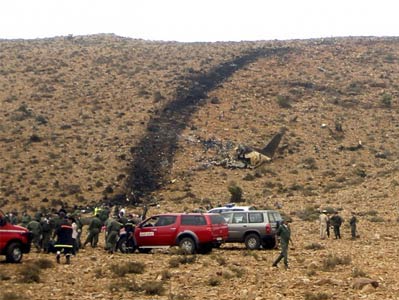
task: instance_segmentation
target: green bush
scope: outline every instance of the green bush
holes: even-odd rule
[[[232,202],[243,202],[243,190],[238,186],[234,184],[228,187],[228,191],[229,191],[231,195],[230,200]]]
[[[384,93],[381,98],[381,103],[383,107],[387,107],[388,108],[392,106],[392,95],[388,94],[389,93]]]
[[[287,96],[282,95],[278,95],[276,99],[276,101],[279,106],[279,107],[284,108],[291,108],[291,101],[289,97]]]

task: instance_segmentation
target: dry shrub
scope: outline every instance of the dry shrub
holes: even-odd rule
[[[169,280],[172,276],[171,272],[168,270],[163,270],[161,273],[161,280],[164,281]]]
[[[165,291],[165,289],[163,285],[163,282],[159,281],[155,281],[151,280],[151,281],[144,282],[141,287],[142,290],[148,295],[163,295]]]
[[[40,269],[37,265],[33,264],[29,264],[31,265],[25,265],[20,271],[20,273],[21,277],[20,282],[25,283],[39,283],[40,281]]]
[[[121,265],[117,264],[114,264],[110,267],[112,272],[118,276],[121,277],[125,276],[127,274],[140,274],[144,273],[145,267],[144,263],[138,262],[128,262],[126,263]]]
[[[18,294],[14,292],[5,292],[0,299],[3,300],[22,300],[26,299],[26,297]]]
[[[109,290],[112,292],[127,291],[138,292],[142,291],[141,287],[137,284],[135,280],[122,280],[118,279],[117,281],[110,284],[109,286]]]
[[[169,266],[172,268],[176,268],[180,265],[179,258],[177,257],[172,257],[169,261]]]
[[[235,277],[242,278],[245,273],[245,269],[240,267],[234,266],[230,266],[229,269],[237,276]]]
[[[187,300],[192,299],[192,297],[185,294],[172,294],[172,293],[168,295],[168,299],[171,300]]]
[[[32,263],[40,269],[48,269],[54,267],[54,262],[46,258],[40,258]]]
[[[322,245],[318,243],[314,243],[314,242],[310,244],[309,244],[304,247],[307,250],[318,250],[326,248]]]
[[[333,269],[338,265],[349,265],[351,262],[351,258],[348,256],[340,257],[333,255],[330,254],[327,258],[324,259],[322,269],[325,271],[329,271]]]
[[[171,258],[169,262],[169,266],[173,268],[176,267],[177,267],[181,264],[192,264],[196,262],[197,258],[197,256],[195,255],[184,255],[180,256]]]
[[[352,270],[352,277],[356,278],[361,277],[359,278],[363,277],[367,277],[367,274],[362,270],[356,267]]]
[[[305,292],[304,299],[307,300],[325,300],[330,298],[330,295],[326,293],[322,292],[317,293],[313,293],[307,292],[306,294]]]
[[[209,278],[208,283],[209,286],[219,286],[221,283],[222,282],[220,277],[213,276]]]

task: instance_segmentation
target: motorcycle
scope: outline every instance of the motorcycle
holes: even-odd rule
[[[134,235],[135,225],[132,223],[126,223],[124,227],[121,228],[118,239],[116,248],[123,253],[134,253],[137,247],[134,239]]]

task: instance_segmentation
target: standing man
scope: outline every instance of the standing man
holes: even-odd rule
[[[42,234],[41,246],[44,252],[45,253],[49,253],[50,245],[51,238],[53,229],[52,225],[50,222],[50,216],[48,215],[46,215],[41,222]]]
[[[36,215],[34,220],[30,221],[27,226],[27,229],[31,232],[32,232],[33,237],[32,240],[33,245],[36,247],[38,253],[39,252],[41,251],[41,243],[42,227],[40,223],[41,220],[40,219],[39,215]]]
[[[272,266],[277,268],[278,262],[279,264],[280,260],[284,258],[284,264],[286,269],[288,269],[289,268],[288,263],[288,248],[289,242],[293,243],[291,239],[291,231],[288,225],[286,220],[283,220],[276,233],[280,237],[281,245],[281,250],[280,254],[275,261]]]
[[[319,217],[320,227],[320,237],[322,240],[326,238],[327,231],[328,225],[328,216],[326,215],[327,211],[323,209]]]
[[[106,244],[106,251],[107,249],[110,254],[113,254],[116,248],[117,241],[121,227],[121,223],[114,219],[110,218],[106,229],[107,233]]]
[[[85,247],[87,243],[90,243],[92,248],[94,248],[97,246],[99,238],[99,235],[102,227],[102,223],[100,219],[99,218],[98,213],[96,216],[92,218],[89,225],[88,230],[89,233],[83,245],[83,249]]]
[[[351,235],[352,239],[356,239],[356,233],[357,219],[355,215],[357,214],[353,211],[352,212],[352,216],[349,222],[350,224],[351,231]]]
[[[67,218],[64,212],[59,212],[60,222],[58,226],[56,227],[55,232],[57,239],[54,246],[57,250],[56,255],[56,259],[57,263],[60,263],[61,257],[61,252],[66,258],[66,264],[70,264],[71,255],[73,254],[73,245],[72,234],[73,230],[71,224]]]
[[[27,226],[32,219],[30,215],[25,211],[24,210],[23,215],[21,221],[21,226],[25,227],[26,229],[27,227]]]
[[[340,228],[342,224],[343,220],[341,216],[339,216],[338,211],[335,211],[334,215],[332,216],[330,220],[334,230],[335,239],[341,239],[340,230]]]

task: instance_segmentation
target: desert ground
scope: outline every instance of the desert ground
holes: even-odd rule
[[[64,207],[70,211],[75,206],[83,209],[106,203],[117,203],[136,213],[147,203],[158,203],[148,213],[179,212],[231,202],[230,186],[239,186],[243,192],[241,205],[254,205],[259,208],[272,208],[291,218],[293,248],[289,250],[290,270],[270,266],[279,250],[247,251],[242,244],[226,244],[207,255],[183,256],[174,249],[154,251],[150,254],[108,254],[100,247],[82,249],[69,265],[56,265],[54,256],[33,251],[25,256],[20,264],[0,263],[0,299],[357,299],[399,299],[398,266],[398,152],[399,38],[360,37],[280,41],[189,43],[136,40],[108,34],[87,36],[71,36],[32,40],[0,40],[0,210],[11,211],[46,212]],[[284,136],[272,161],[255,168],[225,168],[221,162],[234,159],[234,148],[240,144],[262,149],[274,134],[283,130]],[[320,240],[317,220],[320,209],[338,210],[345,220],[341,240]],[[351,241],[348,221],[352,210],[357,213],[359,238]],[[130,272],[123,272],[126,265],[131,267]],[[376,283],[362,285],[369,280]]]

